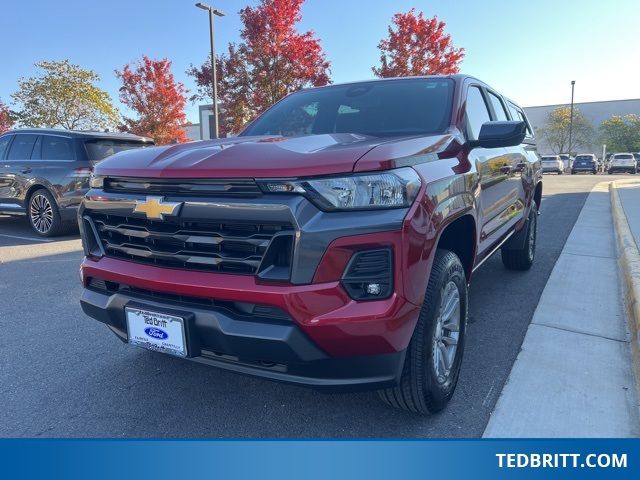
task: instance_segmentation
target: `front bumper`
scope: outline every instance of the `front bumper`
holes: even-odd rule
[[[403,366],[406,347],[404,337],[411,334],[420,309],[395,294],[387,300],[371,302],[353,302],[336,282],[300,287],[272,287],[250,290],[234,287],[236,279],[222,279],[219,285],[202,286],[213,292],[212,298],[242,302],[259,301],[264,305],[275,306],[286,314],[279,318],[244,315],[224,306],[224,302],[208,305],[196,302],[199,298],[160,293],[162,278],[155,282],[156,290],[137,289],[117,291],[98,290],[88,285],[88,278],[108,278],[112,285],[125,278],[129,283],[141,284],[135,277],[114,273],[127,262],[104,258],[99,262],[85,260],[82,267],[85,284],[81,299],[81,306],[86,314],[105,324],[123,341],[128,341],[125,307],[140,308],[183,317],[186,322],[188,358],[194,361],[238,372],[325,390],[355,390],[383,388],[397,383]],[[178,280],[173,286],[173,292],[181,291],[181,284]],[[163,270],[152,267],[138,265],[137,268]],[[114,269],[110,274],[105,268],[105,263]],[[150,271],[142,271],[142,277]]]

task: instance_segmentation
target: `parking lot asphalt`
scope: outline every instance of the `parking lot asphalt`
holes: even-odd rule
[[[529,272],[507,272],[496,254],[473,275],[470,293],[470,323],[459,385],[450,405],[437,416],[421,417],[385,407],[374,392],[347,394],[327,394],[230,373],[122,344],[105,326],[85,316],[79,306],[80,285],[77,271],[82,255],[78,238],[71,236],[44,242],[34,237],[23,219],[0,216],[0,401],[1,409],[0,436],[7,437],[416,437],[480,437],[509,374],[545,284],[593,184],[613,177],[597,175],[561,176],[545,175],[536,264]]]

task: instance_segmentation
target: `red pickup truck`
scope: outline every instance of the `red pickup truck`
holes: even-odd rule
[[[308,89],[287,96],[247,126],[238,137],[121,152],[98,164],[79,214],[85,257],[81,267],[83,311],[106,325],[124,342],[238,372],[323,389],[376,389],[388,404],[419,413],[437,412],[450,400],[457,382],[465,340],[469,280],[474,270],[499,248],[506,269],[527,270],[534,262],[537,214],[542,195],[541,170],[530,127],[523,110],[474,77],[457,75],[380,80]]]

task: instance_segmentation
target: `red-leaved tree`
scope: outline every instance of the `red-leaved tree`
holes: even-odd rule
[[[186,104],[186,90],[183,84],[175,80],[171,70],[171,62],[167,59],[155,60],[143,55],[143,59],[132,66],[126,64],[121,72],[116,70],[115,74],[123,82],[119,90],[121,102],[137,114],[135,119],[124,117],[120,130],[153,138],[156,144],[165,144],[177,142],[186,142],[188,139],[182,126],[186,123],[186,117],[184,109]]]
[[[9,109],[0,99],[0,134],[11,129],[13,125],[13,120]]]
[[[301,7],[305,0],[262,0],[258,6],[245,8],[239,11],[243,25],[240,35],[242,41],[238,44],[229,44],[227,52],[218,57],[217,66],[218,90],[220,109],[220,133],[239,132],[245,124],[287,94],[308,86],[319,86],[329,83],[329,63],[315,34],[311,30],[301,34],[295,28],[301,17]],[[187,73],[194,77],[199,90],[192,100],[211,99],[211,57],[200,67],[191,66]]]
[[[388,37],[380,42],[378,46],[380,53],[380,66],[372,68],[374,74],[380,77],[395,77],[446,74],[454,74],[459,72],[459,64],[464,56],[464,49],[453,47],[451,36],[444,31],[446,24],[435,17],[425,18],[423,12],[416,14],[415,8],[405,13],[396,13],[388,30]]]

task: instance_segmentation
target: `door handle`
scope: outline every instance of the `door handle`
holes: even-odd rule
[[[33,172],[31,171],[33,170],[29,167],[27,167],[23,169],[22,168],[21,173],[26,174]]]

